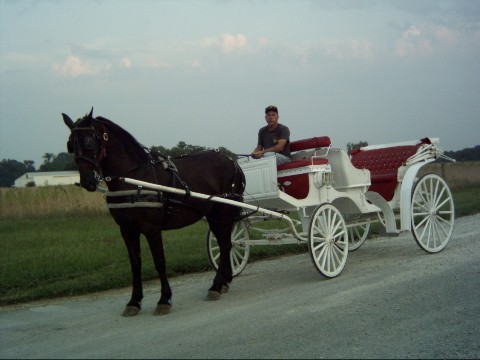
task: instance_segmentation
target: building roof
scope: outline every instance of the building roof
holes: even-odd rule
[[[79,172],[77,171],[49,171],[47,172],[30,172],[26,173],[23,175],[22,176],[28,175],[29,177],[34,176],[62,176],[75,175],[79,175]]]

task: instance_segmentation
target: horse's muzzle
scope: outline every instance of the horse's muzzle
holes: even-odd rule
[[[94,176],[86,178],[81,178],[80,183],[81,186],[87,190],[87,191],[92,192],[96,191],[98,183],[98,182]]]
[[[95,192],[99,183],[99,176],[96,170],[91,169],[89,165],[85,166],[84,164],[77,164],[79,169],[80,177],[80,185],[85,189],[90,192]]]

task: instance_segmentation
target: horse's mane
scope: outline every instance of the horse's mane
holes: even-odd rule
[[[136,138],[127,131],[112,121],[103,117],[99,116],[94,119],[101,123],[111,131],[112,133],[121,138],[122,141],[126,143],[125,150],[130,153],[138,157],[139,161],[148,161],[148,157],[149,151],[146,147],[137,141]]]

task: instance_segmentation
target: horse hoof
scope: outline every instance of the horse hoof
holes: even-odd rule
[[[171,312],[171,305],[169,304],[158,304],[155,309],[154,313],[152,313],[156,316],[165,315]]]
[[[140,310],[141,309],[135,306],[126,306],[126,307],[122,315],[126,317],[133,316],[137,315],[139,312]]]
[[[229,286],[227,285],[222,285],[221,292],[222,293],[227,293],[229,290]]]
[[[210,301],[214,301],[219,299],[221,294],[221,292],[217,291],[210,290],[208,291],[207,300]]]

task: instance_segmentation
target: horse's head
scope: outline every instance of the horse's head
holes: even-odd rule
[[[108,140],[108,135],[103,125],[93,117],[93,107],[91,112],[84,117],[79,119],[74,123],[69,116],[63,113],[62,114],[65,124],[70,128],[71,132],[67,144],[68,152],[74,154],[74,158],[79,170],[80,176],[80,185],[87,190],[92,192],[96,190],[97,186],[101,179],[101,164],[106,155],[106,144]]]

